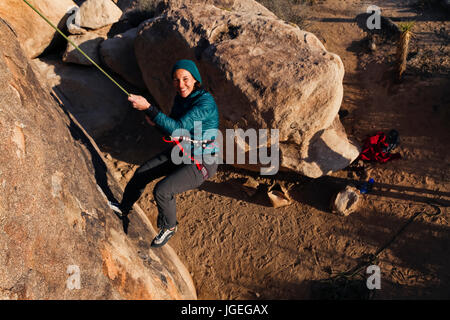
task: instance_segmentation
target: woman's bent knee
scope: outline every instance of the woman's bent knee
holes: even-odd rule
[[[164,183],[164,180],[162,180],[156,184],[153,190],[153,194],[155,199],[160,199],[168,197],[170,197],[170,189],[167,183]]]

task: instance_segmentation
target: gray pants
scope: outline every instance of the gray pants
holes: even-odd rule
[[[147,184],[156,179],[165,176],[165,178],[159,181],[156,185],[153,191],[154,198],[157,204],[158,212],[158,219],[157,224],[158,228],[171,228],[177,225],[175,195],[199,187],[205,180],[203,175],[198,169],[195,163],[189,164],[174,164],[171,160],[171,147],[146,162],[138,168],[128,183],[125,189],[120,207],[125,214],[129,212],[134,204],[142,194]],[[218,163],[210,164],[203,163],[203,166],[207,169],[209,177],[213,177],[217,171]]]

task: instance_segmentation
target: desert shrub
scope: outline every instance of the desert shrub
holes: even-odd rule
[[[286,21],[298,25],[302,30],[307,26],[306,21],[306,17],[302,13],[301,6],[307,4],[312,4],[316,3],[316,0],[255,0],[264,6],[272,12],[281,19]]]

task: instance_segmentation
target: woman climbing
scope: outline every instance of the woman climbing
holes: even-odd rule
[[[178,148],[189,155],[189,164],[184,161],[180,164],[174,163],[172,156],[173,152],[171,147],[147,161],[138,168],[127,185],[120,203],[109,202],[111,208],[126,218],[135,202],[139,199],[147,184],[155,179],[166,176],[155,185],[153,192],[158,211],[157,226],[160,230],[158,234],[153,240],[151,246],[156,247],[164,246],[177,230],[176,204],[175,195],[198,187],[207,179],[215,174],[218,166],[217,157],[219,149],[214,143],[214,136],[210,133],[218,131],[219,118],[217,106],[212,95],[203,88],[200,74],[194,62],[190,60],[180,60],[173,66],[171,74],[174,88],[177,92],[170,115],[166,115],[152,105],[143,96],[130,95],[128,99],[136,110],[144,111],[148,122],[157,126],[169,135],[173,134],[175,130],[183,129],[188,131],[191,137],[184,138],[183,145],[188,141],[192,144],[192,148],[184,150],[179,141],[174,138],[174,148]],[[207,155],[210,160],[206,161],[199,161]],[[204,139],[204,133],[208,131],[208,140]],[[201,136],[199,136],[198,127],[201,123]]]

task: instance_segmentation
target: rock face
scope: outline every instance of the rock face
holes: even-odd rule
[[[146,87],[142,77],[142,74],[138,65],[134,51],[134,44],[137,34],[137,28],[133,28],[122,34],[116,35],[115,37],[107,39],[100,44],[100,55],[102,60],[107,66],[126,80],[137,87],[143,89]]]
[[[22,0],[2,0],[0,3],[0,17],[6,21],[14,30],[18,37],[20,43],[28,57],[33,58],[39,56],[48,46],[54,37],[56,31],[50,26]],[[40,11],[55,25],[62,27],[67,19],[66,13],[76,5],[72,0],[29,0],[30,3]]]
[[[155,233],[145,215],[136,207],[131,219],[128,235],[123,234],[122,224],[107,206],[106,197],[117,196],[121,190],[110,174],[93,141],[77,123],[64,106],[59,106],[49,93],[50,88],[40,83],[14,34],[6,24],[0,21],[0,159],[0,299],[196,299],[196,294],[189,274],[169,246],[154,251],[149,249],[150,242]]]
[[[93,32],[89,32],[79,35],[72,35],[68,37],[72,41],[92,59],[95,63],[100,64],[99,52],[99,47],[101,43],[105,40],[105,38]],[[63,56],[62,60],[65,62],[72,63],[89,66],[93,66],[93,64],[81,53],[75,48],[72,44],[68,43],[67,48]]]
[[[344,129],[340,121],[337,115],[328,128],[317,131],[308,143],[308,150],[302,154],[298,154],[296,149],[291,146],[284,146],[281,144],[280,148],[283,147],[285,157],[284,162],[288,168],[290,162],[294,168],[298,162],[298,156],[302,157],[301,167],[303,172],[308,172],[309,177],[318,177],[326,173],[337,171],[348,166],[350,163],[359,155],[359,148],[348,140]]]
[[[63,63],[57,59],[48,58],[34,59],[35,63],[48,83],[60,93],[62,93],[71,103],[68,107],[69,111],[73,114],[90,135],[96,139],[98,139],[123,121],[126,115],[130,110],[130,106],[126,95],[98,70],[96,68],[82,67]],[[127,85],[116,78],[123,87]]]
[[[120,9],[115,3],[110,0],[87,0],[80,5],[81,27],[92,29],[98,29],[108,25],[110,25],[118,21],[122,15],[122,11]]]
[[[255,9],[251,9],[252,0],[233,1],[232,8],[240,6],[240,11],[208,5],[191,4],[187,6],[169,7],[162,15],[141,24],[135,43],[135,53],[147,87],[163,110],[168,112],[175,94],[172,89],[170,70],[176,60],[185,58],[194,60],[198,65],[206,86],[215,97],[221,116],[221,129],[237,127],[243,129],[279,129],[281,166],[315,178],[345,167],[359,155],[358,147],[348,141],[337,116],[342,101],[344,68],[342,61],[338,56],[327,51],[320,41],[312,34],[301,30],[296,26],[288,24],[255,5]]]

